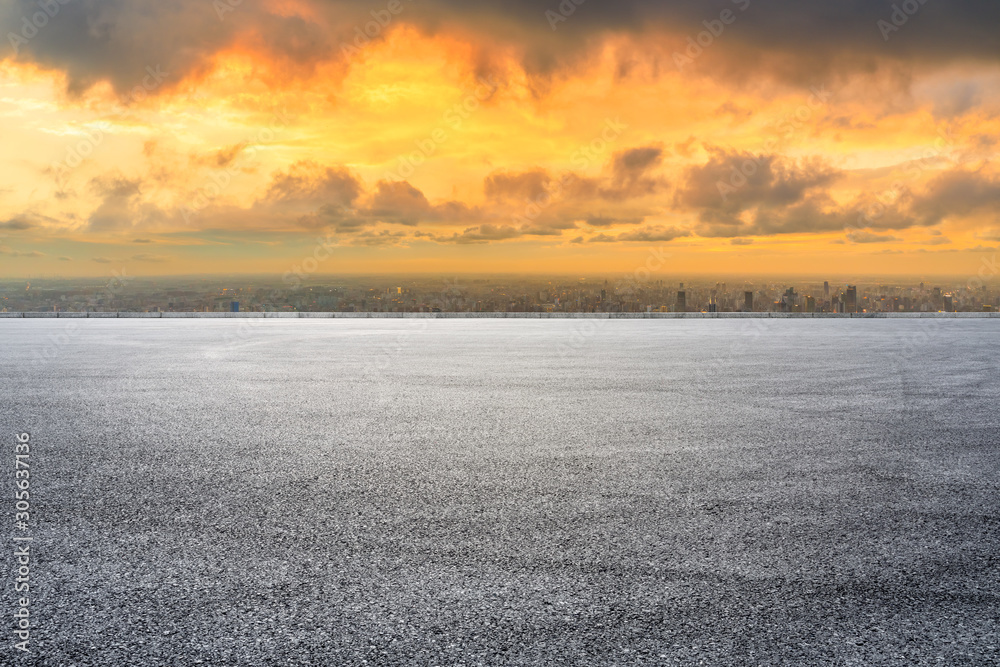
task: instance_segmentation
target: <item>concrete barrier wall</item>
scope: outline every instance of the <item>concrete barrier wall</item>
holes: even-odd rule
[[[400,319],[404,318],[445,319],[498,318],[525,319],[707,319],[764,318],[772,319],[809,318],[869,319],[890,318],[999,318],[1000,312],[971,312],[949,313],[938,312],[918,313],[871,313],[849,314],[814,313],[704,313],[700,312],[688,313],[575,313],[493,312],[391,313],[345,312],[167,312],[124,312],[10,312],[0,313],[0,318],[144,318],[163,319],[225,318],[308,319],[322,318],[349,319]]]

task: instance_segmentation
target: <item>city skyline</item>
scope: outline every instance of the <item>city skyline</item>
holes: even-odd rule
[[[801,313],[841,313],[1000,312],[1000,290],[996,282],[963,283],[960,279],[926,282],[797,279],[741,280],[733,277],[695,278],[622,276],[600,277],[475,275],[471,276],[288,276],[283,280],[266,276],[202,277],[147,279],[123,275],[113,279],[9,281],[0,280],[0,311],[7,312],[358,312],[415,313],[448,312],[513,313],[766,312]]]

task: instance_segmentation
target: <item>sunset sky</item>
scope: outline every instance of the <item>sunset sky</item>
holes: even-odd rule
[[[578,273],[626,270],[644,263],[651,252],[670,253],[664,271],[741,273],[973,274],[1000,246],[1000,4],[993,0],[844,0],[583,1],[338,0],[19,0],[0,4],[0,146],[0,276],[95,276],[126,268],[130,275],[282,272],[309,257],[320,257],[318,271],[336,273],[460,271]]]

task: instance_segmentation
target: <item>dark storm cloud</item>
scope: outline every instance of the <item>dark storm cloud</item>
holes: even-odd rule
[[[588,225],[592,227],[607,227],[625,224],[640,224],[644,221],[645,217],[639,217],[625,218],[597,215],[599,216],[589,216],[583,221]]]
[[[483,217],[483,213],[479,209],[454,200],[445,201],[435,205],[430,203],[423,193],[406,181],[398,182],[382,181],[377,184],[374,194],[370,198],[370,207],[362,211],[362,215],[377,221],[413,226],[423,222],[432,222],[465,224]]]
[[[700,236],[731,238],[764,235],[820,233],[842,230],[857,232],[856,242],[867,242],[861,230],[901,230],[916,226],[934,226],[950,215],[965,216],[979,211],[996,210],[1000,201],[1000,182],[973,172],[955,171],[936,177],[918,196],[906,190],[892,203],[881,202],[875,193],[862,193],[848,204],[837,204],[829,192],[832,185],[846,174],[817,159],[793,160],[775,155],[759,155],[712,149],[710,159],[704,164],[688,168],[682,185],[676,193],[675,205],[699,215],[695,230]]]
[[[826,231],[841,229],[850,224],[850,212],[826,212],[827,201],[823,190],[843,174],[819,160],[789,160],[776,155],[757,155],[713,148],[706,163],[688,168],[675,198],[676,204],[699,213],[699,223],[695,230],[702,236],[717,237],[736,237],[752,235]],[[747,212],[753,212],[753,222],[748,222]]]
[[[16,217],[6,221],[0,222],[0,230],[22,231],[33,227],[35,224],[21,217]]]
[[[334,204],[349,206],[361,194],[363,187],[358,178],[344,168],[325,167],[311,161],[304,161],[293,164],[287,171],[276,173],[264,199],[272,203],[299,203],[309,205]]]
[[[407,239],[406,233],[399,231],[381,230],[379,231],[366,231],[358,233],[346,239],[345,245],[373,247],[394,246],[403,244]]]
[[[870,68],[873,59],[881,57],[930,62],[976,59],[996,61],[1000,56],[996,27],[1000,24],[1000,4],[992,0],[900,0],[895,5],[916,10],[895,14],[894,2],[865,0],[590,0],[577,6],[565,21],[553,20],[550,11],[562,17],[559,1],[518,0],[502,3],[491,0],[403,0],[401,12],[390,21],[414,24],[430,33],[452,29],[484,36],[494,42],[518,47],[527,72],[543,76],[575,62],[599,34],[666,30],[678,36],[676,47],[682,48],[684,39],[706,29],[702,22],[716,20],[724,9],[732,11],[737,18],[710,48],[710,58],[727,58],[729,75],[766,66],[775,54],[786,58],[773,72],[787,78],[805,79],[837,67]],[[208,67],[213,55],[237,45],[266,54],[288,75],[308,74],[317,63],[345,58],[344,49],[385,5],[358,0],[312,0],[303,16],[275,14],[263,0],[241,1],[175,0],[167,3],[150,0],[50,0],[51,15],[31,25],[40,10],[35,1],[15,0],[0,8],[0,31],[4,36],[5,54],[67,72],[70,91],[79,91],[100,80],[110,80],[121,93],[142,84],[149,68],[163,68],[167,87]],[[491,69],[489,50],[485,45],[473,66],[479,73]],[[899,30],[887,30],[878,23],[883,20]],[[626,58],[620,68],[625,76],[630,68]],[[380,27],[374,39],[381,38],[385,30]]]
[[[600,193],[603,198],[611,200],[619,200],[653,194],[665,187],[665,181],[650,174],[661,163],[663,154],[662,149],[658,147],[640,147],[616,153],[612,158],[610,185],[601,189]]]
[[[846,235],[848,239],[854,243],[866,244],[871,243],[887,243],[898,242],[902,239],[891,235],[878,234],[861,230],[850,232]]]
[[[830,184],[842,174],[819,160],[791,161],[776,155],[755,155],[750,153],[711,148],[709,162],[687,168],[684,182],[677,194],[678,202],[686,206],[716,211],[722,214],[734,215],[751,206],[758,205],[776,206],[789,205],[802,200],[808,190]]]
[[[486,196],[495,200],[511,199],[528,200],[534,200],[543,196],[548,190],[552,180],[546,171],[538,169],[518,173],[503,171],[490,174],[485,180],[484,189]]]
[[[245,1],[231,14],[220,16],[214,3],[200,0],[178,0],[170,2],[147,0],[54,0],[42,3],[51,8],[44,20],[36,18],[41,10],[36,0],[14,0],[0,8],[0,31],[5,37],[2,54],[67,72],[69,91],[78,92],[101,80],[109,80],[121,94],[142,86],[148,95],[158,92],[162,84],[169,88],[187,76],[207,69],[214,55],[238,43],[255,49],[271,57],[289,74],[302,69],[307,71],[316,63],[330,58],[335,52],[329,29],[295,16],[281,16],[268,12],[261,1]]]
[[[691,231],[660,225],[651,225],[646,227],[622,233],[616,236],[607,234],[603,232],[590,237],[586,242],[594,243],[642,242],[646,243],[671,241],[678,238],[691,236]],[[577,238],[572,243],[580,242]]]
[[[395,182],[383,181],[378,184],[372,202],[372,214],[377,217],[386,218],[408,225],[416,225],[422,216],[426,217],[432,208],[430,203],[422,192],[407,182]]]
[[[502,225],[485,224],[465,229],[461,234],[457,233],[450,236],[431,236],[433,240],[439,243],[474,244],[480,244],[518,238],[524,235],[522,231],[510,225]]]
[[[937,177],[928,184],[926,191],[914,199],[911,209],[920,213],[923,224],[934,225],[951,216],[961,217],[984,211],[1000,211],[1000,179],[989,177],[977,172],[960,170],[953,170]]]
[[[263,195],[248,210],[237,207],[216,207],[206,213],[206,217],[224,218],[226,227],[252,226],[256,223],[290,229],[315,229],[332,227],[339,234],[367,235],[369,245],[382,245],[369,229],[379,223],[415,226],[425,222],[464,225],[479,221],[485,216],[482,210],[454,200],[432,204],[420,190],[405,181],[380,181],[370,188],[346,167],[321,165],[310,160],[293,163],[287,170],[276,172]],[[377,236],[384,241],[391,237]]]
[[[625,232],[618,235],[617,240],[629,242],[664,242],[691,235],[690,231],[672,227],[653,225],[647,227]]]

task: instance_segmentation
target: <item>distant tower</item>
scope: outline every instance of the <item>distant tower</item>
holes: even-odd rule
[[[845,310],[849,313],[854,313],[858,312],[857,305],[857,286],[848,285],[845,296]]]
[[[825,280],[824,285],[824,296],[827,300],[828,299],[830,295],[830,289],[829,282]]]
[[[753,312],[753,291],[745,291],[744,296],[744,312]]]
[[[793,287],[789,287],[786,291],[781,300],[781,312],[794,312],[798,302],[798,294],[796,294]]]
[[[677,312],[686,312],[686,296],[685,291],[681,290],[677,292]]]
[[[238,301],[232,301],[230,305],[231,305],[230,313],[231,312],[235,312],[233,313],[239,312],[240,305]]]

